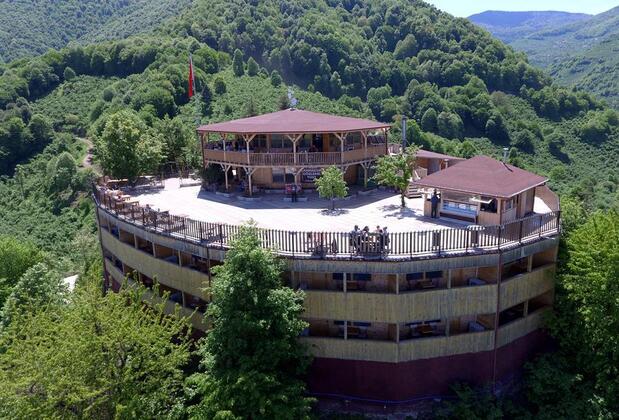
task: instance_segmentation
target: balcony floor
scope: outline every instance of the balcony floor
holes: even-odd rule
[[[284,230],[309,231],[332,231],[349,232],[356,224],[361,228],[367,225],[372,232],[377,225],[386,226],[390,232],[403,232],[462,227],[470,224],[448,219],[433,219],[423,216],[423,202],[422,198],[406,199],[407,209],[400,209],[400,195],[385,191],[375,191],[367,196],[353,196],[344,200],[337,200],[335,212],[329,210],[330,203],[326,200],[319,198],[316,193],[309,193],[307,202],[290,203],[283,201],[283,194],[270,194],[262,195],[260,201],[241,201],[235,196],[228,198],[211,192],[201,191],[199,186],[180,187],[179,180],[174,178],[165,181],[165,186],[163,190],[135,195],[141,205],[148,204],[152,207],[172,214],[210,222],[230,224],[241,224],[252,219],[259,227]],[[541,201],[536,198],[536,211],[546,212]]]

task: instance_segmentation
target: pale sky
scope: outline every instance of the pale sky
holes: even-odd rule
[[[619,0],[515,0],[424,0],[442,10],[459,17],[467,17],[473,14],[489,10],[516,11],[544,11],[551,10],[593,14],[597,14],[608,10],[619,5]]]

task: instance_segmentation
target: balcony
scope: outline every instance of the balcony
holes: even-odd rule
[[[357,149],[347,150],[343,152],[311,152],[303,151],[295,153],[287,152],[282,152],[275,150],[268,152],[227,151],[208,148],[204,148],[204,158],[206,162],[236,164],[245,166],[268,167],[281,167],[304,166],[310,167],[338,165],[344,163],[348,164],[366,161],[374,159],[378,156],[384,155],[388,152],[385,144],[380,144]]]

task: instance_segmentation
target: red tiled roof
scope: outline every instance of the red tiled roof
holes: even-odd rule
[[[426,187],[456,191],[502,198],[509,198],[531,188],[544,184],[548,180],[546,178],[486,156],[477,156],[413,182],[417,186]]]
[[[320,133],[351,132],[376,129],[389,128],[391,125],[370,120],[332,115],[297,109],[289,109],[266,114],[224,122],[198,126],[198,132],[203,133],[211,132],[247,134],[286,133]]]
[[[464,158],[456,157],[425,150],[420,148],[417,152],[416,157],[423,158],[436,159],[461,160],[465,160]]]

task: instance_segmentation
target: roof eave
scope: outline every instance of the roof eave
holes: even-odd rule
[[[473,194],[489,196],[504,199],[509,199],[526,191],[530,189],[535,188],[546,183],[549,179],[545,179],[537,183],[531,185],[519,191],[509,195],[501,194],[496,194],[491,192],[485,191],[479,191],[469,190],[462,188],[458,188],[446,187],[438,185],[433,184],[423,183],[422,180],[414,181],[413,180],[413,184],[418,186],[443,190]]]

